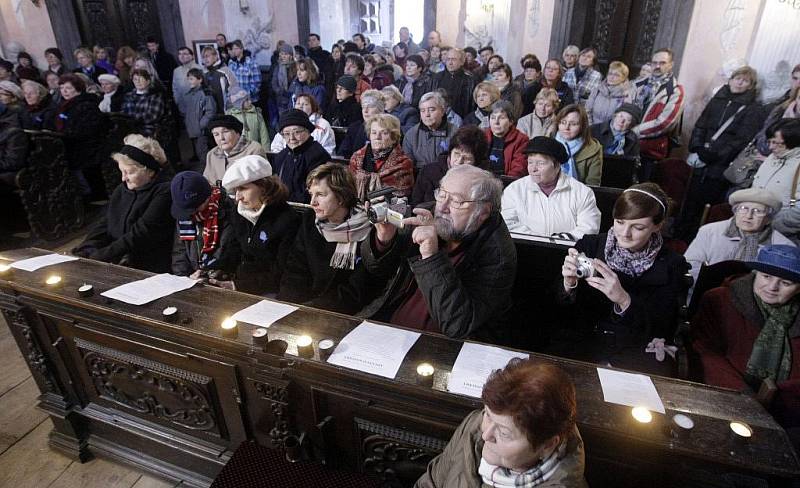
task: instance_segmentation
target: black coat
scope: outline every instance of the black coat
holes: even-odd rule
[[[359,120],[348,127],[346,135],[341,144],[337,152],[341,156],[348,159],[357,151],[364,147],[369,140],[365,131],[364,122],[363,120]]]
[[[97,163],[96,154],[102,145],[107,125],[104,117],[99,108],[99,100],[93,94],[82,93],[69,101],[62,101],[55,113],[55,128],[64,134],[65,157],[71,168],[81,168],[93,166]]]
[[[417,175],[411,197],[409,202],[413,207],[423,203],[434,201],[434,190],[438,187],[441,180],[448,170],[448,154],[441,154],[436,163],[423,166]]]
[[[591,135],[603,146],[605,155],[605,148],[613,142],[614,138],[609,122],[601,122],[590,127]],[[635,159],[639,157],[640,151],[640,145],[638,137],[631,129],[625,135],[625,143],[623,149],[624,153],[622,157],[626,159]]]
[[[305,212],[292,249],[286,262],[282,278],[278,299],[347,314],[353,314],[375,297],[376,290],[380,291],[364,268],[359,249],[354,270],[332,268],[329,264],[337,243],[326,241],[317,229],[314,212]]]
[[[92,69],[90,74],[85,72],[81,67],[76,67],[78,68],[73,69],[73,73],[77,73],[84,74],[91,78],[94,83],[99,84],[99,76],[108,73],[106,69],[101,67],[97,65],[92,65]]]
[[[57,108],[51,96],[48,94],[35,107],[28,106],[26,113],[23,114],[22,119],[23,128],[31,130],[54,130],[55,126],[54,115]]]
[[[172,252],[172,274],[180,276],[189,276],[201,267],[203,241],[203,226],[200,222],[195,224],[197,232],[195,240],[180,240],[179,235],[179,227],[176,228]],[[224,244],[229,240],[232,227],[231,222],[235,210],[233,200],[227,196],[223,190],[219,203],[217,220],[219,236],[218,246],[214,253],[208,257],[207,264],[208,269],[216,269],[214,265],[220,258]]]
[[[229,218],[231,229],[222,245],[218,261],[211,268],[224,270],[235,275],[234,281],[237,290],[258,295],[270,293],[277,293],[286,261],[294,243],[300,220],[296,212],[286,202],[265,207],[255,225],[233,210]]]
[[[174,70],[178,67],[178,63],[173,55],[159,48],[155,54],[151,54],[151,59],[156,70],[158,77],[163,83],[169,87],[171,84]]]
[[[340,102],[334,98],[334,102],[329,107],[325,117],[333,127],[348,127],[354,123],[363,120],[361,108],[353,95],[342,102]]]
[[[753,138],[760,129],[762,108],[755,100],[756,95],[755,90],[749,90],[740,94],[732,94],[727,84],[717,91],[713,98],[709,101],[695,124],[689,145],[689,150],[696,153],[707,166],[707,175],[716,178],[722,178],[722,174],[729,164]],[[712,141],[713,136],[726,121],[735,114],[733,121],[716,140]]]
[[[287,146],[274,156],[273,173],[278,175],[290,190],[289,201],[303,203],[308,203],[310,199],[306,187],[306,178],[312,170],[330,160],[330,154],[316,141],[309,137],[307,141],[293,150]]]
[[[446,69],[433,75],[432,80],[431,91],[441,88],[445,89],[450,98],[450,106],[462,119],[475,109],[475,105],[473,97],[473,92],[476,82],[472,74],[460,69],[453,74]]]
[[[361,311],[358,315],[385,321],[391,319],[392,315],[402,303],[404,291],[413,279],[422,293],[432,318],[440,325],[441,333],[453,338],[470,338],[497,343],[506,335],[507,313],[512,306],[511,293],[515,278],[517,265],[516,249],[508,230],[499,212],[494,212],[480,228],[462,241],[463,257],[454,267],[446,252],[442,250],[427,259],[421,259],[418,246],[412,243],[410,230],[398,234],[388,250],[382,256],[375,253],[372,235],[360,245],[366,268],[377,280],[389,280],[384,293]]]
[[[413,86],[411,107],[418,109],[421,97],[426,93],[431,91],[432,84],[432,80],[430,75],[426,73],[422,73],[414,82]],[[393,83],[400,90],[401,94],[407,83],[406,77],[402,76]]]
[[[29,144],[28,136],[18,124],[18,117],[15,112],[7,110],[0,115],[0,172],[16,172],[26,166]]]
[[[561,324],[572,324],[585,333],[591,333],[595,330],[613,331],[616,338],[616,348],[634,347],[643,349],[653,337],[664,338],[671,343],[675,333],[679,310],[685,298],[685,288],[684,275],[689,268],[684,257],[664,245],[657,255],[653,265],[638,277],[634,278],[623,273],[617,273],[621,284],[631,297],[631,304],[621,316],[613,311],[613,305],[603,293],[591,287],[581,278],[575,291],[569,294],[564,290],[562,278],[557,280],[558,302],[568,307],[573,316],[562,316]],[[574,247],[590,258],[597,258],[605,262],[605,246],[607,237],[606,233],[597,235],[585,235]]]
[[[171,200],[170,185],[167,175],[162,171],[149,184],[134,190],[129,190],[126,184],[119,184],[112,194],[105,214],[95,225],[81,244],[72,251],[75,255],[158,273],[170,272],[172,244],[175,223],[170,213]]]

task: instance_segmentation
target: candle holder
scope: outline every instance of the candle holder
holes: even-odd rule
[[[283,356],[288,348],[288,343],[284,340],[279,339],[275,339],[268,342],[265,348],[265,352],[278,356]]]
[[[631,414],[637,425],[650,424],[653,420],[653,416],[651,412],[647,408],[643,407],[633,407],[631,410]]]
[[[12,266],[8,264],[0,264],[0,279],[4,279],[7,280],[12,278],[14,274],[14,268],[10,267]]]
[[[326,361],[330,356],[335,348],[335,341],[331,339],[324,339],[319,341],[318,346],[319,353],[321,361]]]
[[[678,413],[674,415],[671,420],[669,427],[669,433],[673,438],[680,439],[684,439],[689,437],[694,427],[694,422],[688,415]]]
[[[178,310],[175,306],[171,306],[165,308],[162,312],[162,318],[167,322],[173,323],[177,321],[178,317]]]
[[[230,317],[224,319],[221,325],[223,337],[231,339],[235,339],[238,338],[238,325],[237,321]]]
[[[85,298],[93,296],[94,292],[94,289],[92,285],[84,283],[84,284],[80,286],[77,290],[79,296]]]
[[[269,342],[268,329],[263,327],[260,327],[253,330],[251,334],[253,346],[254,346],[262,350],[265,350],[268,343]]]
[[[314,354],[313,341],[311,337],[307,335],[303,335],[298,337],[296,342],[297,348],[297,356],[305,358],[313,358]]]
[[[431,388],[433,384],[435,369],[430,363],[424,362],[418,365],[416,369],[417,375],[417,383],[418,385]]]
[[[59,275],[50,275],[45,281],[46,286],[51,289],[56,289],[60,288],[63,284],[63,278]]]

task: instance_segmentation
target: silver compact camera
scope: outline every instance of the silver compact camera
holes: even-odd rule
[[[598,274],[593,264],[593,259],[588,257],[583,253],[581,253],[576,256],[577,264],[576,270],[576,274],[578,278],[587,278],[597,276]]]
[[[403,220],[407,215],[409,207],[405,198],[393,196],[397,189],[393,187],[387,187],[382,189],[371,192],[367,195],[367,199],[370,203],[367,215],[370,222],[374,224],[383,223],[389,223],[399,228],[403,228]]]

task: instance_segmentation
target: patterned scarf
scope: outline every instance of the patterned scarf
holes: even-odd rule
[[[359,208],[351,209],[350,217],[344,222],[339,224],[316,220],[317,229],[327,242],[336,242],[337,245],[329,263],[332,268],[353,270],[356,263],[357,244],[367,238],[372,228],[365,211]]]
[[[666,74],[659,77],[655,76],[651,76],[641,88],[637,96],[637,104],[644,109],[648,107],[653,97],[661,88],[663,86],[672,79],[672,73]]]
[[[745,372],[745,377],[749,384],[755,388],[759,387],[762,380],[769,377],[776,381],[783,381],[789,378],[792,366],[792,351],[788,331],[792,326],[800,309],[800,300],[796,297],[783,305],[775,306],[766,304],[755,294],[755,301],[765,320],[764,325],[754,343],[752,352],[747,364]]]
[[[613,120],[609,122],[609,123],[613,138],[604,148],[604,154],[609,155],[616,155],[620,156],[624,155],[625,138],[627,131],[616,131],[613,126]]]
[[[729,225],[724,233],[725,236],[731,238],[740,237],[740,242],[732,259],[742,261],[755,261],[760,246],[769,242],[772,234],[772,229],[770,225],[766,225],[762,231],[757,233],[744,233],[736,226],[735,217],[729,220]]]
[[[646,246],[641,251],[631,251],[619,246],[612,227],[608,233],[605,248],[605,261],[611,269],[617,272],[621,272],[632,277],[638,277],[650,268],[653,264],[663,244],[663,239],[660,232],[654,232]]]
[[[556,140],[560,142],[566,149],[569,157],[566,163],[561,164],[562,171],[577,180],[579,180],[574,157],[579,151],[583,145],[583,139],[579,137],[568,141],[559,133],[556,133]]]
[[[193,218],[197,223],[202,222],[203,226],[203,243],[202,254],[207,255],[212,254],[219,244],[219,238],[220,240],[218,219],[219,215],[219,203],[222,194],[220,187],[214,186],[208,203],[204,209],[195,213]]]
[[[565,440],[545,458],[532,468],[522,473],[516,473],[507,468],[493,465],[482,458],[479,467],[478,471],[482,478],[484,484],[494,487],[501,488],[531,488],[542,484],[549,480],[558,469],[560,460],[565,457],[567,444]]]

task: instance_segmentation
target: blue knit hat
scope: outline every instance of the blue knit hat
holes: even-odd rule
[[[787,245],[768,245],[759,250],[756,261],[746,262],[749,268],[774,276],[791,281],[795,283],[800,283],[800,248]]]
[[[188,220],[206,200],[212,194],[212,187],[202,174],[194,171],[184,171],[177,174],[173,179],[170,186],[172,198],[171,215],[177,220]]]

